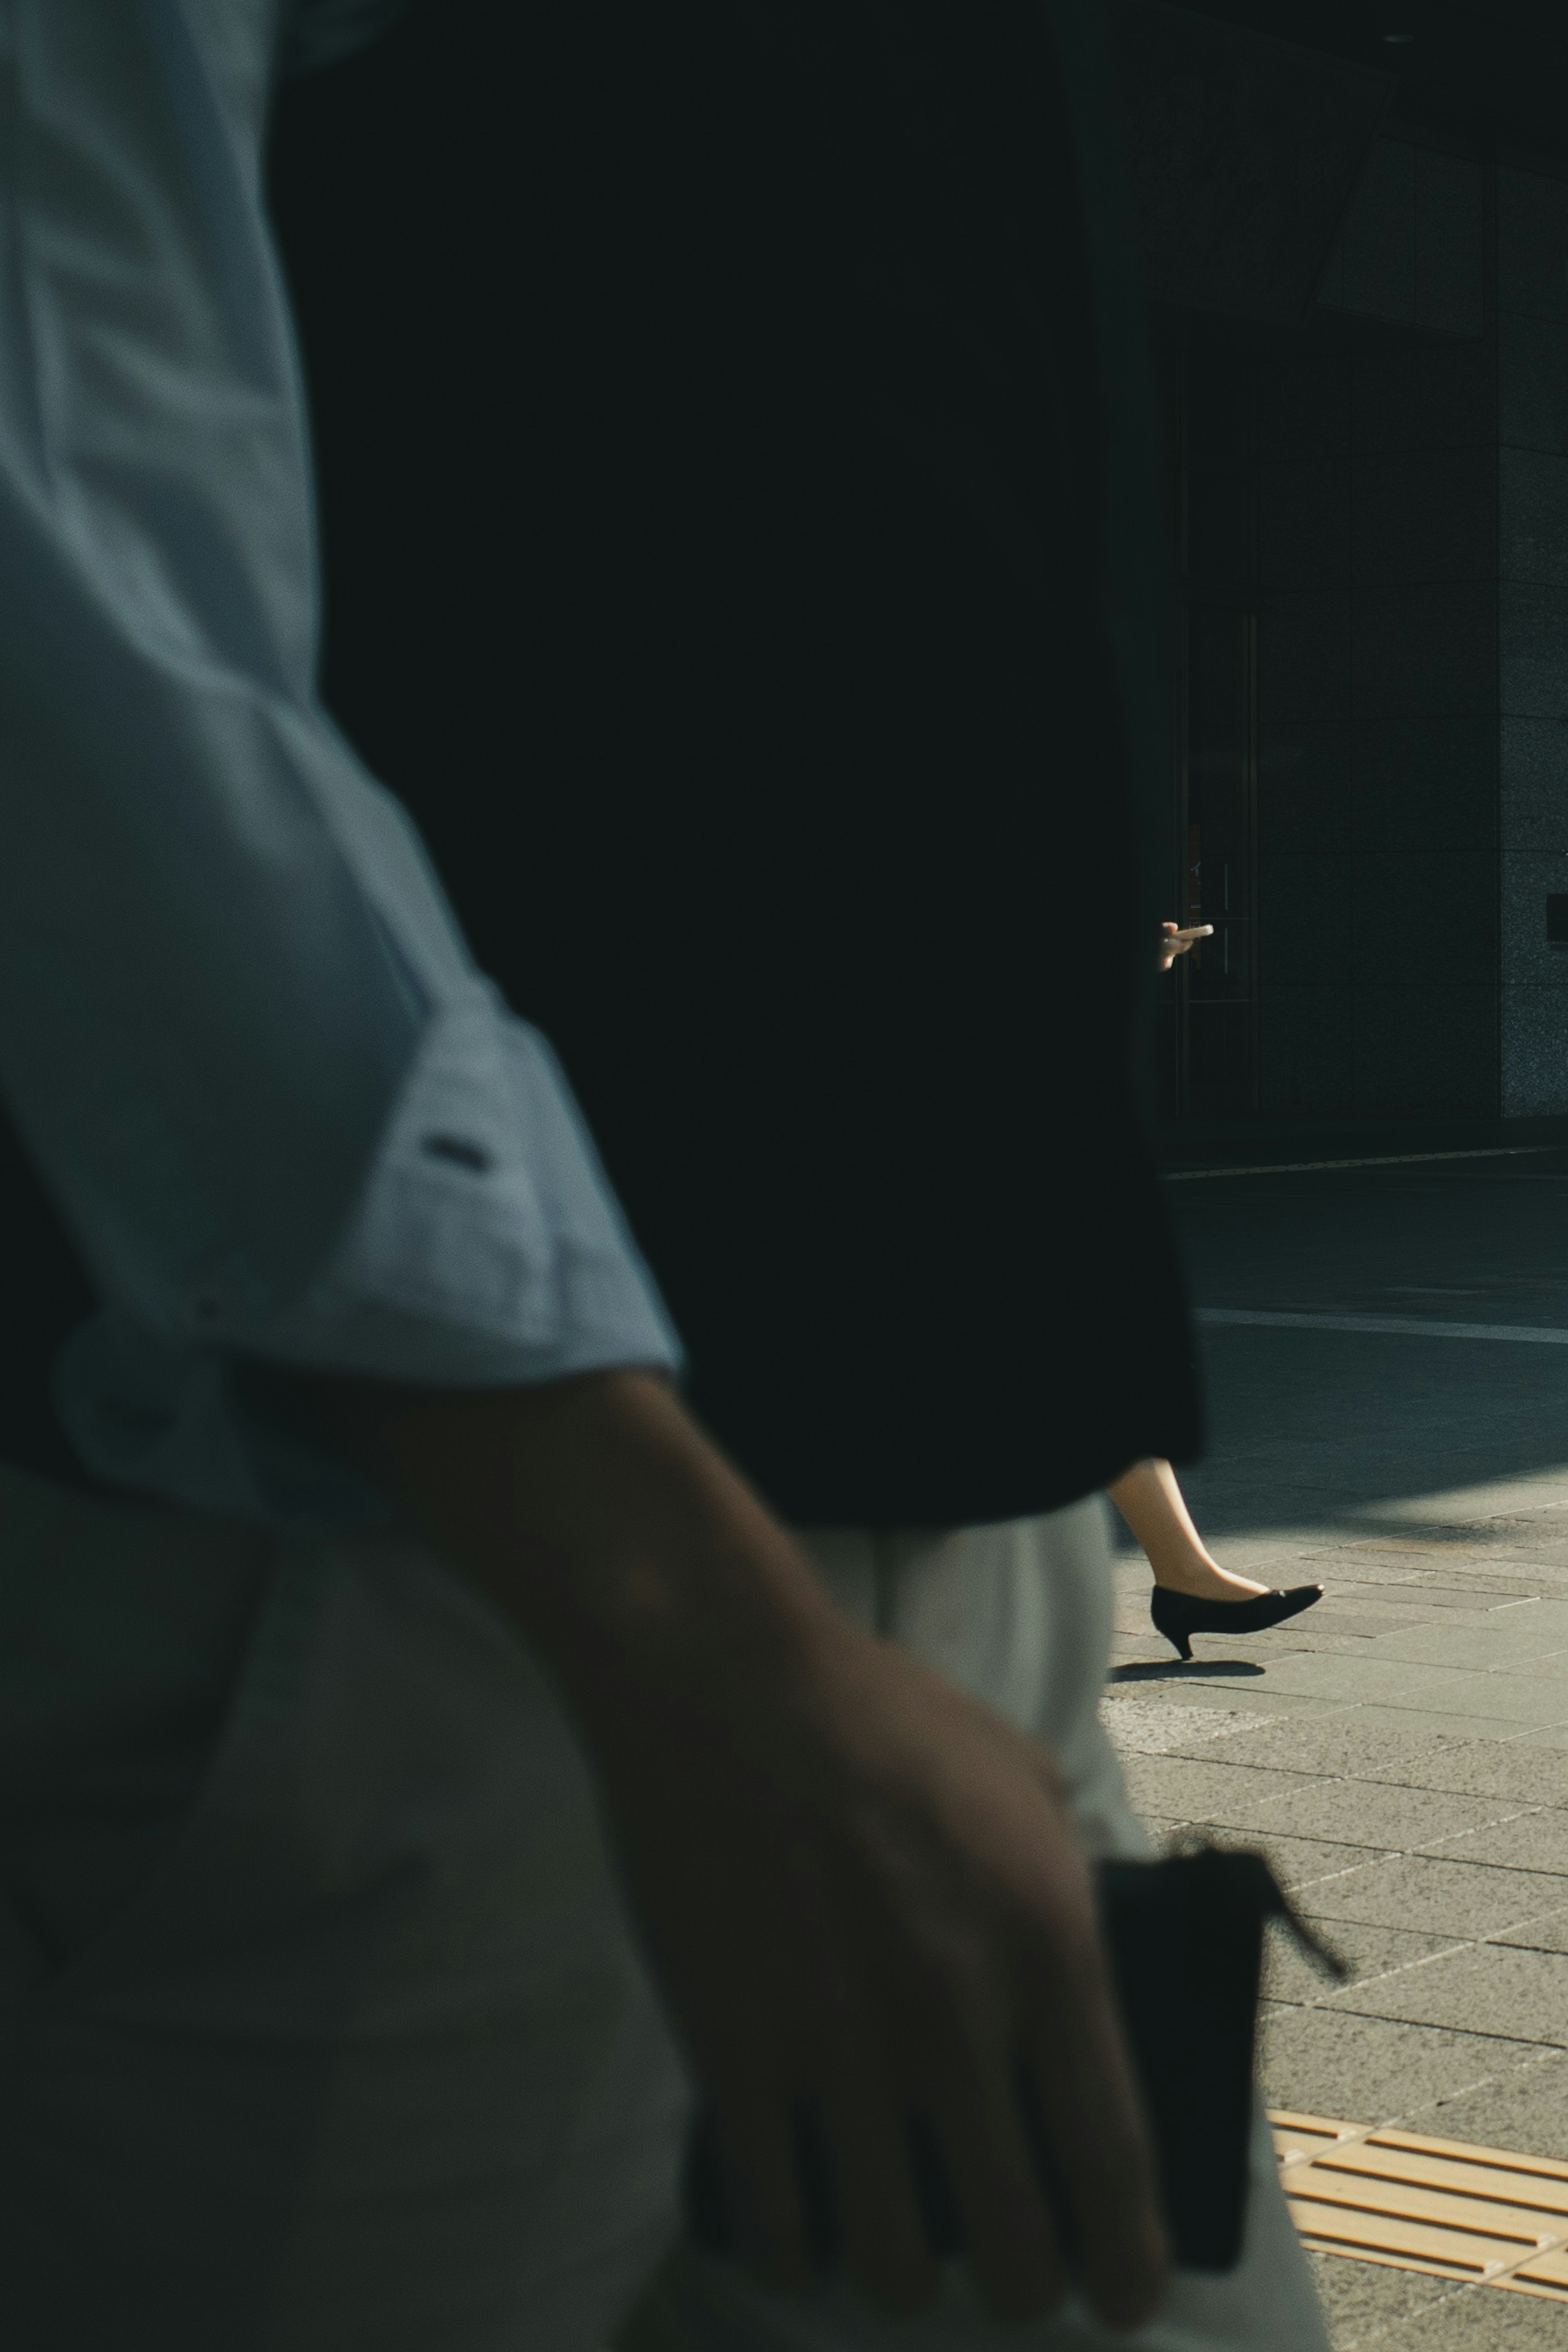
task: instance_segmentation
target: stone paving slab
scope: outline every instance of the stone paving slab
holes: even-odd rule
[[[1499,1670],[1488,1675],[1475,1673],[1463,1661],[1463,1633],[1456,1633],[1452,1664],[1407,1664],[1369,1654],[1340,1655],[1327,1650],[1293,1649],[1268,1669],[1270,1692],[1334,1700],[1397,1705],[1462,1717],[1469,1714],[1538,1726],[1568,1718],[1568,1689],[1541,1686],[1524,1675]],[[1223,1680],[1207,1661],[1197,1659],[1192,1679]]]
[[[1439,2102],[1427,2128],[1434,2135],[1485,2146],[1505,2145],[1568,2163],[1568,2053],[1555,2051],[1501,2067],[1495,2074]]]
[[[1426,1785],[1425,1755],[1452,1747],[1456,1753],[1474,1744],[1448,1738],[1413,1738],[1402,1716],[1391,1730],[1374,1721],[1375,1710],[1342,1707],[1307,1726],[1295,1719],[1254,1717],[1235,1722],[1235,1736],[1239,1744],[1218,1752],[1207,1744],[1187,1751],[1206,1759],[1221,1752],[1228,1762],[1266,1766],[1309,1779],[1352,1777],[1371,1781],[1392,1775],[1407,1785]],[[1412,1783],[1409,1773],[1414,1760],[1421,1762],[1422,1779]]]
[[[1327,1861],[1334,1849],[1310,1849],[1324,1861],[1316,1876],[1303,1871],[1292,1854],[1291,1881],[1309,1916],[1413,1928],[1475,1939],[1489,1937],[1553,1908],[1562,1890],[1561,1878],[1430,1856],[1337,1850],[1345,1859],[1334,1866]],[[1275,1841],[1259,1840],[1272,1857]]]
[[[1358,1710],[1357,1720],[1386,1725],[1413,1738],[1437,1735],[1452,1739],[1485,1739],[1500,1744],[1533,1737],[1560,1743],[1568,1738],[1568,1724],[1522,1725],[1515,1718],[1468,1713],[1458,1717],[1452,1713],[1420,1708],[1364,1706]]]
[[[1550,1872],[1568,1876],[1568,1811],[1542,1809],[1515,1815],[1488,1828],[1454,1834],[1430,1848],[1459,1861],[1483,1857],[1488,1864],[1532,1872]]]
[[[1330,1597],[1272,1637],[1194,1643],[1201,1655],[1183,1666],[1148,1628],[1146,1568],[1137,1554],[1118,1559],[1115,1664],[1102,1706],[1136,1802],[1159,1838],[1200,1832],[1221,1843],[1262,1844],[1295,1900],[1352,1962],[1353,1981],[1335,1988],[1281,1934],[1270,1934],[1260,2032],[1260,2070],[1270,2104],[1552,2155],[1568,2149],[1568,1559],[1556,1497],[1545,1507],[1554,1559],[1535,1559],[1516,1492],[1510,1501],[1506,1561],[1483,1543],[1226,1543],[1220,1556],[1274,1582],[1324,1581]],[[1335,2352],[1375,2342],[1385,2352],[1523,2352],[1568,2344],[1563,2306],[1329,2256],[1312,2258]]]
[[[1253,1832],[1234,1832],[1200,1821],[1184,1822],[1184,1832],[1213,1832],[1213,1842],[1218,1845],[1246,1848],[1264,1847],[1281,1884],[1301,1896],[1301,1907],[1312,1915],[1333,1917],[1333,1894],[1342,1882],[1356,1879],[1382,1864],[1385,1858],[1375,1848],[1281,1835],[1259,1836]],[[1385,1920],[1374,1917],[1370,1924],[1414,1924],[1398,1918]]]
[[[1403,2122],[1411,2129],[1448,2136],[1448,2126],[1435,2121],[1439,2103],[1514,2070],[1526,2056],[1542,2053],[1516,2040],[1479,2034],[1470,2030],[1285,2004],[1266,2006],[1260,2020],[1260,2070],[1268,2105],[1356,2121]]]
[[[1491,1940],[1543,1951],[1568,1952],[1568,1904],[1561,1908],[1520,1924],[1515,1927],[1500,1931]]]
[[[1568,1633],[1559,1624],[1542,1628],[1534,1610],[1511,1612],[1506,1626],[1483,1621],[1469,1622],[1464,1629],[1466,1661],[1473,1670],[1535,1673],[1568,1667]],[[1450,1622],[1374,1630],[1372,1636],[1375,1655],[1405,1664],[1450,1664],[1458,1628]],[[1344,1622],[1336,1613],[1328,1621],[1339,1631]]]
[[[1568,1956],[1487,1943],[1406,1963],[1372,1979],[1325,1993],[1322,2005],[1339,2013],[1442,2026],[1533,2045],[1568,2045]]]
[[[1103,1712],[1145,1811],[1166,1824],[1270,1851],[1300,1906],[1342,1945],[1356,1973],[1343,1991],[1325,1982],[1290,1945],[1270,1941],[1260,2067],[1270,2105],[1568,2159],[1568,1349],[1258,1327],[1204,1327],[1211,1437],[1207,1459],[1180,1475],[1197,1523],[1222,1563],[1276,1586],[1322,1581],[1325,1601],[1270,1636],[1197,1639],[1190,1667],[1152,1634],[1147,1564],[1126,1544],[1116,1562],[1116,1646]],[[1504,1179],[1509,1163],[1187,1183],[1168,1188],[1203,1306],[1537,1324],[1568,1323],[1568,1190]],[[1565,2306],[1329,2256],[1312,2257],[1336,2352],[1375,2343],[1385,2352],[1568,2352]]]
[[[1568,1680],[1568,1653],[1558,1651],[1521,1662],[1510,1670],[1524,1678],[1548,1678],[1562,1681]]]
[[[1271,1720],[1286,1716],[1307,1717],[1338,1717],[1344,1712],[1343,1702],[1329,1697],[1275,1691],[1262,1686],[1260,1675],[1255,1687],[1251,1670],[1244,1676],[1216,1675],[1209,1679],[1189,1680],[1178,1685],[1181,1703],[1196,1707],[1208,1706],[1218,1713],[1243,1713]],[[1163,1668],[1134,1666],[1125,1670],[1130,1679],[1120,1687],[1138,1691],[1171,1687],[1174,1678]]]
[[[1564,2336],[1563,2304],[1483,2287],[1446,2286],[1442,2281],[1427,2280],[1427,2287],[1441,2290],[1437,2298],[1373,2336],[1369,2333],[1338,2338],[1348,2352],[1351,2346],[1375,2343],[1381,2352],[1561,2352]],[[1373,2265],[1343,2263],[1342,2268],[1363,2270]]]
[[[1145,1759],[1128,1757],[1124,1768],[1129,1793],[1135,1806],[1158,1802],[1166,1812],[1176,1811],[1184,1819],[1243,1829],[1255,1826],[1261,1812],[1278,1805],[1281,1800],[1301,1792],[1303,1776],[1231,1761],[1171,1758]],[[1306,1788],[1338,1785],[1307,1780]],[[1281,1828],[1288,1831],[1292,1824],[1282,1821]]]
[[[1391,1850],[1420,1851],[1443,1845],[1458,1835],[1483,1836],[1490,1859],[1492,1836],[1521,1811],[1514,1801],[1345,1778],[1270,1792],[1248,1808],[1251,1820],[1242,1823],[1270,1834],[1281,1832]],[[1237,1768],[1220,1764],[1212,1769],[1222,1773]]]
[[[1387,2331],[1405,2319],[1427,2314],[1451,2299],[1456,2290],[1447,2282],[1420,2273],[1310,2252],[1309,2264],[1336,2344],[1350,2347],[1389,2342]]]
[[[1368,1984],[1415,1963],[1470,1948],[1448,1936],[1367,1923],[1336,1921],[1324,1927],[1335,1951],[1354,1967],[1357,1985]],[[1329,1990],[1322,1970],[1281,1924],[1272,1923],[1265,1944],[1263,1995],[1279,2005],[1312,2006]]]
[[[1411,1785],[1518,1801],[1521,1804],[1552,1806],[1561,1802],[1564,1793],[1563,1768],[1551,1757],[1542,1756],[1520,1742],[1439,1736],[1420,1741],[1398,1742],[1401,1751],[1380,1769],[1374,1761],[1356,1769],[1356,1777],[1370,1780],[1391,1780]]]

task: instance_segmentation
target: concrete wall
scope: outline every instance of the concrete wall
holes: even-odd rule
[[[1568,893],[1568,180],[1385,139],[1375,143],[1304,333],[1187,317],[1187,333],[1222,376],[1239,335],[1256,393],[1258,786],[1260,1109],[1273,1116],[1568,1116],[1568,945],[1548,941],[1546,900]]]
[[[1262,1109],[1276,1115],[1488,1114],[1497,1109],[1499,593],[1496,366],[1482,297],[1483,182],[1479,165],[1388,141],[1375,148],[1323,288],[1322,330],[1276,348],[1262,373],[1260,443],[1259,790]]]
[[[1568,1114],[1568,950],[1546,943],[1545,901],[1549,892],[1568,893],[1568,184],[1501,167],[1497,174],[1500,707],[1501,1106],[1505,1116]]]
[[[1397,139],[1374,141],[1317,295],[1320,305],[1414,328],[1465,335],[1478,335],[1482,330],[1484,231],[1481,164],[1470,159],[1426,150]]]

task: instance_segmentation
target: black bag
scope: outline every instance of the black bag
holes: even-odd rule
[[[1262,1853],[1197,1845],[1156,1863],[1103,1861],[1096,1871],[1103,1924],[1124,2022],[1156,2146],[1166,2214],[1178,2266],[1218,2273],[1231,2270],[1239,2258],[1244,2231],[1255,2038],[1264,1922],[1281,1916],[1312,1957],[1338,1979],[1349,1969],[1297,1915]],[[727,2189],[727,2168],[707,2117],[699,2115],[689,2144],[685,2177],[686,2219],[694,2240],[711,2252],[731,2252],[736,2243]],[[823,2269],[832,2268],[841,2250],[829,2148],[813,2117],[803,2109],[795,2117],[798,2171],[814,2255]],[[919,2117],[907,2125],[911,2167],[932,2252],[944,2260],[963,2251],[962,2221],[935,2135]],[[1021,2071],[1017,2088],[1029,2137],[1070,2263],[1073,2236],[1030,2084]]]

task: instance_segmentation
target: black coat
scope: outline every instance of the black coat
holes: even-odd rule
[[[1191,1334],[1139,1100],[1157,918],[1152,825],[1168,772],[1160,547],[1132,247],[1119,218],[1113,125],[1096,16],[1078,0],[691,0],[540,11],[477,0],[426,9],[371,52],[285,94],[274,144],[274,202],[301,320],[325,528],[328,702],[419,822],[480,963],[555,1044],[687,1348],[693,1407],[783,1515],[798,1523],[979,1523],[1046,1509],[1093,1489],[1140,1454],[1191,1456],[1199,1433]]]

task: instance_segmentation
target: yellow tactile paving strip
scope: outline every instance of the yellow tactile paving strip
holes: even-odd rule
[[[1318,2251],[1568,2303],[1568,2163],[1283,2111],[1270,2115],[1287,2200],[1304,2243]]]

